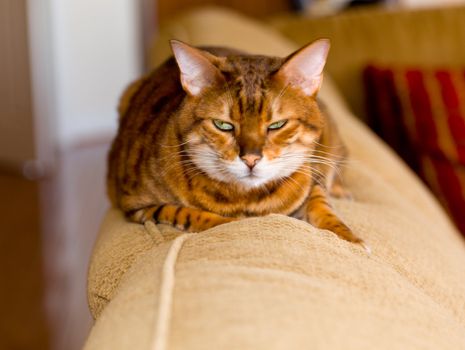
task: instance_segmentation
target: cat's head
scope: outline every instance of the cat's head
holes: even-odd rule
[[[324,119],[318,107],[316,96],[322,82],[322,74],[329,49],[329,40],[321,39],[306,46],[285,58],[236,54],[224,56],[220,50],[201,50],[173,40],[171,44],[180,72],[180,81],[187,95],[184,105],[184,125],[187,126],[186,145],[190,157],[197,167],[214,179],[227,183],[241,184],[246,188],[255,188],[274,180],[287,177],[296,171],[310,171],[305,165],[324,127]]]

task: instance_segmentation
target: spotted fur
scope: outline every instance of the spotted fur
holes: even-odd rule
[[[357,243],[363,243],[336,215],[329,202],[328,190],[342,195],[344,191],[336,175],[338,164],[346,158],[346,150],[330,117],[324,113],[316,98],[329,45],[326,40],[320,40],[301,49],[287,58],[249,55],[235,50],[222,48],[194,48],[178,41],[172,41],[174,56],[150,74],[131,85],[121,99],[119,131],[113,143],[109,157],[108,192],[113,205],[122,209],[130,220],[141,223],[149,220],[172,225],[186,231],[195,232],[242,218],[277,213],[298,217],[320,228],[331,230],[343,239]],[[282,127],[273,129],[281,121]],[[218,127],[233,128],[224,131]]]

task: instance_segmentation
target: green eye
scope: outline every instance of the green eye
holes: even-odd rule
[[[234,128],[233,124],[219,120],[215,119],[214,121],[213,119],[213,123],[219,130],[224,131],[232,131]]]
[[[282,120],[273,123],[268,126],[268,130],[276,130],[282,128],[287,122],[287,120]]]

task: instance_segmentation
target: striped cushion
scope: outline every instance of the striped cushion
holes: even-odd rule
[[[433,191],[448,211],[465,236],[465,70],[453,69],[420,69],[400,67],[379,67],[371,65],[364,70],[364,79],[369,119],[373,128],[419,175]]]

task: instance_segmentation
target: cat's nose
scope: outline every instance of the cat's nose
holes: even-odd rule
[[[261,156],[256,154],[247,154],[241,157],[241,158],[248,167],[249,167],[251,171],[253,168],[261,158]]]

